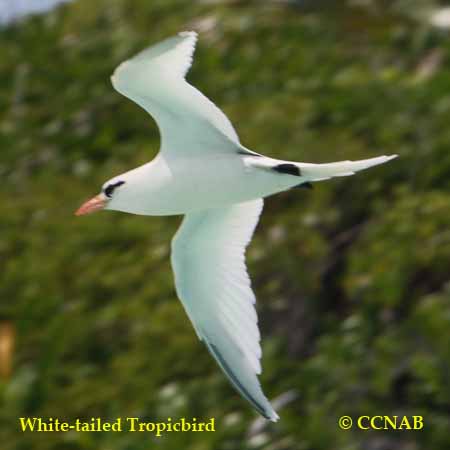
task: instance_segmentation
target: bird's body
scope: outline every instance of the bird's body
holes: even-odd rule
[[[135,190],[132,203],[126,198],[121,204],[120,189],[117,193],[117,203],[114,208],[126,212],[147,215],[166,215],[185,214],[189,212],[208,209],[261,197],[260,193],[264,187],[262,182],[252,179],[248,170],[245,165],[245,158],[239,155],[216,155],[211,158],[192,157],[187,165],[183,160],[167,161],[161,153],[154,160],[127,173],[133,181],[130,187]],[[246,190],[251,185],[252,190]]]
[[[268,196],[305,182],[300,177],[287,174],[283,176],[271,168],[284,162],[264,157],[259,157],[234,153],[216,154],[210,157],[193,157],[174,160],[166,159],[161,152],[154,160],[118,177],[117,180],[127,180],[128,193],[133,189],[133,196],[127,195],[122,202],[120,189],[117,192],[113,209],[136,214],[149,215],[176,215],[238,203]],[[260,164],[266,163],[267,167]]]
[[[197,35],[192,32],[185,32],[161,42],[120,65],[112,76],[113,86],[121,93],[140,105],[155,118],[161,133],[161,150],[153,161],[116,177],[105,183],[101,193],[86,203],[77,212],[79,216],[102,208],[144,215],[169,215],[184,214],[185,218],[172,243],[172,264],[177,292],[198,336],[202,340],[236,389],[266,418],[276,422],[278,416],[261,390],[257,375],[261,372],[260,361],[261,356],[260,337],[254,305],[255,299],[245,265],[245,249],[251,238],[262,210],[264,197],[295,187],[338,176],[347,176],[366,168],[386,162],[396,156],[382,156],[365,160],[320,164],[299,163],[274,159],[255,153],[242,145],[231,123],[215,105],[184,79],[185,75],[191,64]]]

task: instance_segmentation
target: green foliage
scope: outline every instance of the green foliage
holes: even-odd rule
[[[16,329],[13,375],[0,382],[0,432],[2,449],[147,449],[153,446],[163,449],[388,449],[449,449],[450,405],[450,180],[450,48],[447,32],[430,27],[426,16],[437,3],[430,0],[350,2],[335,9],[330,2],[295,7],[281,2],[193,2],[157,0],[78,0],[46,15],[0,29],[0,172],[1,176],[0,317]],[[72,213],[84,199],[96,193],[104,180],[149,160],[157,151],[159,140],[157,128],[145,113],[113,90],[108,79],[116,65],[142,48],[176,32],[192,28],[202,31],[190,80],[217,103],[229,116],[247,147],[276,158],[314,162],[364,158],[399,152],[399,159],[354,177],[317,184],[314,191],[293,190],[267,200],[264,214],[247,257],[257,296],[264,351],[262,383],[270,398],[294,389],[298,397],[280,410],[281,421],[252,436],[248,430],[256,416],[249,406],[234,392],[195,335],[175,294],[169,260],[170,241],[180,221],[175,217],[148,218],[109,212],[77,219]],[[141,416],[153,420],[180,417],[216,418],[217,433],[174,433],[158,439],[138,433],[19,434],[17,417],[108,418]],[[339,430],[336,420],[342,415],[424,415],[425,429],[419,432]]]

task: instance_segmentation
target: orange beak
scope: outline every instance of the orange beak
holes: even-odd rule
[[[106,205],[107,201],[103,195],[101,194],[100,194],[82,204],[80,208],[75,212],[75,215],[78,216],[92,213],[99,210],[103,209]]]

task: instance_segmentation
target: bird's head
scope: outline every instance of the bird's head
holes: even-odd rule
[[[76,216],[89,214],[102,209],[115,209],[115,204],[119,202],[122,195],[126,189],[126,181],[120,176],[108,181],[104,184],[100,193],[94,197],[82,204],[79,209],[75,213]]]

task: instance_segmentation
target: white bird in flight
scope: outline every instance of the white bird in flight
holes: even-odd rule
[[[364,160],[316,164],[292,162],[273,159],[252,151],[242,145],[234,128],[223,112],[184,78],[191,65],[197,37],[196,32],[182,32],[147,49],[119,65],[111,78],[114,88],[149,112],[156,121],[162,137],[159,154],[150,162],[113,178],[103,185],[101,193],[85,203],[75,213],[81,215],[104,209],[144,215],[186,215],[172,242],[171,262],[174,272],[176,291],[199,338],[206,346],[237,391],[250,402],[261,415],[272,421],[277,421],[279,417],[262,391],[257,375],[261,373],[261,350],[254,296],[245,263],[245,250],[252,236],[262,210],[264,197],[298,186],[310,186],[310,182],[351,175],[358,171],[389,161],[398,155],[382,156]]]

